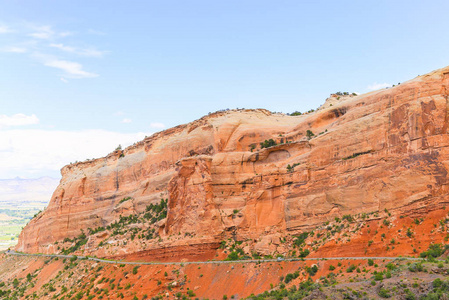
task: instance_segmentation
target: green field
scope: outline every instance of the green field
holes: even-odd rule
[[[2,202],[4,203],[0,203],[0,250],[4,250],[17,244],[19,235],[22,229],[39,211],[44,209],[45,203],[39,202],[28,202],[19,204],[15,203],[6,203]]]

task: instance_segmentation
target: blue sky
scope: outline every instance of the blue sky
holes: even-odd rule
[[[448,1],[190,1],[0,1],[0,178],[50,176],[59,177],[59,168],[71,161],[102,156],[113,150],[117,144],[129,144],[156,131],[194,120],[210,112],[226,108],[264,108],[280,112],[304,111],[318,107],[330,93],[338,91],[363,92],[404,81],[449,64]]]

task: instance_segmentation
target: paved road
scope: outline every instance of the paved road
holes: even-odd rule
[[[225,261],[208,261],[186,262],[143,262],[121,261],[102,259],[86,256],[75,256],[79,259],[85,259],[99,262],[115,264],[143,265],[177,265],[200,264],[219,264],[242,263],[261,263],[274,262],[291,261],[314,260],[363,260],[367,259],[386,260],[406,260],[417,261],[422,260],[421,258],[405,257],[333,257],[311,258],[303,258],[305,259],[297,258],[273,259],[247,260]],[[35,254],[21,253],[13,251],[6,251],[6,255],[25,256],[47,257],[51,258],[56,257],[69,259],[75,257],[72,255],[61,255],[39,254]]]

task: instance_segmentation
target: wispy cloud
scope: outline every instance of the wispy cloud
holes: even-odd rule
[[[61,77],[60,80],[65,83],[68,83],[68,79],[67,81],[64,77]]]
[[[25,22],[12,30],[7,25],[0,25],[0,33],[6,33],[13,32],[11,44],[0,47],[0,52],[9,53],[24,54],[29,58],[36,60],[45,66],[65,71],[63,74],[57,74],[58,78],[63,82],[67,82],[67,78],[94,78],[100,76],[95,72],[87,71],[84,65],[88,62],[83,61],[83,57],[90,57],[99,58],[105,55],[108,51],[101,51],[92,46],[87,46],[80,40],[81,36],[70,31],[64,30],[48,25],[38,25],[31,23]],[[61,42],[63,38],[65,42]]]
[[[30,116],[20,113],[19,114],[15,114],[11,116],[4,115],[0,115],[0,129],[6,127],[21,126],[38,124],[39,120],[35,114],[29,115]]]
[[[59,31],[55,30],[52,26],[47,25],[41,26],[37,26],[32,24],[28,26],[31,28],[32,32],[27,35],[29,36],[36,39],[48,40],[67,37],[72,35],[75,33],[68,31]]]
[[[132,121],[132,120],[128,118],[124,118],[121,122],[122,123],[131,123]]]
[[[111,152],[120,144],[124,147],[142,139],[147,135],[151,135],[151,132],[139,133],[123,133],[99,130],[66,131],[44,130],[18,129],[8,129],[0,132],[0,178],[11,178],[19,175],[27,177],[32,177],[46,175],[58,175],[61,167],[71,162],[80,161],[90,158],[97,158],[106,155]]]
[[[106,33],[104,33],[104,32],[92,29],[89,29],[88,32],[89,34],[98,35],[106,35]]]
[[[150,127],[153,128],[158,129],[162,129],[166,127],[163,123],[155,122],[154,122],[150,124]]]
[[[26,53],[27,51],[27,49],[23,47],[9,46],[8,46],[1,49],[2,52],[17,53]]]
[[[0,34],[10,33],[14,31],[12,30],[7,26],[4,26],[0,25]]]
[[[372,84],[367,87],[367,89],[371,91],[385,88],[393,86],[391,84],[387,83],[378,83],[376,82]]]
[[[44,57],[44,65],[50,67],[56,68],[62,70],[68,75],[72,76],[74,78],[91,78],[98,77],[99,75],[95,73],[85,71],[80,63],[65,60],[61,60],[59,59],[50,57],[46,57],[45,59]]]
[[[58,33],[58,36],[61,37],[65,37],[70,36],[74,34],[73,32],[66,31]]]
[[[94,49],[87,49],[77,48],[69,46],[67,46],[63,44],[50,44],[50,47],[56,48],[62,51],[75,54],[77,55],[93,57],[101,57],[106,53],[105,51],[101,51]]]
[[[47,26],[33,26],[34,32],[29,34],[29,36],[38,39],[49,39],[53,37],[55,33],[52,29],[51,26],[45,25]]]

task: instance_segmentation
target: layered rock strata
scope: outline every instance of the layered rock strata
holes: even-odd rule
[[[46,210],[27,225],[22,232],[16,249],[20,251],[53,253],[58,251],[55,242],[78,235],[82,230],[110,224],[122,216],[142,212],[148,204],[168,199],[167,218],[158,223],[160,239],[151,244],[151,249],[217,243],[229,237],[240,240],[252,239],[255,252],[267,253],[283,250],[273,242],[281,236],[308,230],[326,221],[349,214],[387,210],[396,215],[428,212],[449,203],[447,173],[449,160],[448,113],[449,68],[444,68],[414,79],[395,87],[330,102],[314,112],[298,116],[289,116],[260,109],[224,111],[211,114],[191,123],[160,132],[122,151],[116,151],[103,158],[65,166],[62,170],[62,179]],[[271,139],[275,142],[263,148],[260,144]],[[141,251],[130,247],[128,253]],[[127,197],[133,198],[128,201],[120,202]]]

